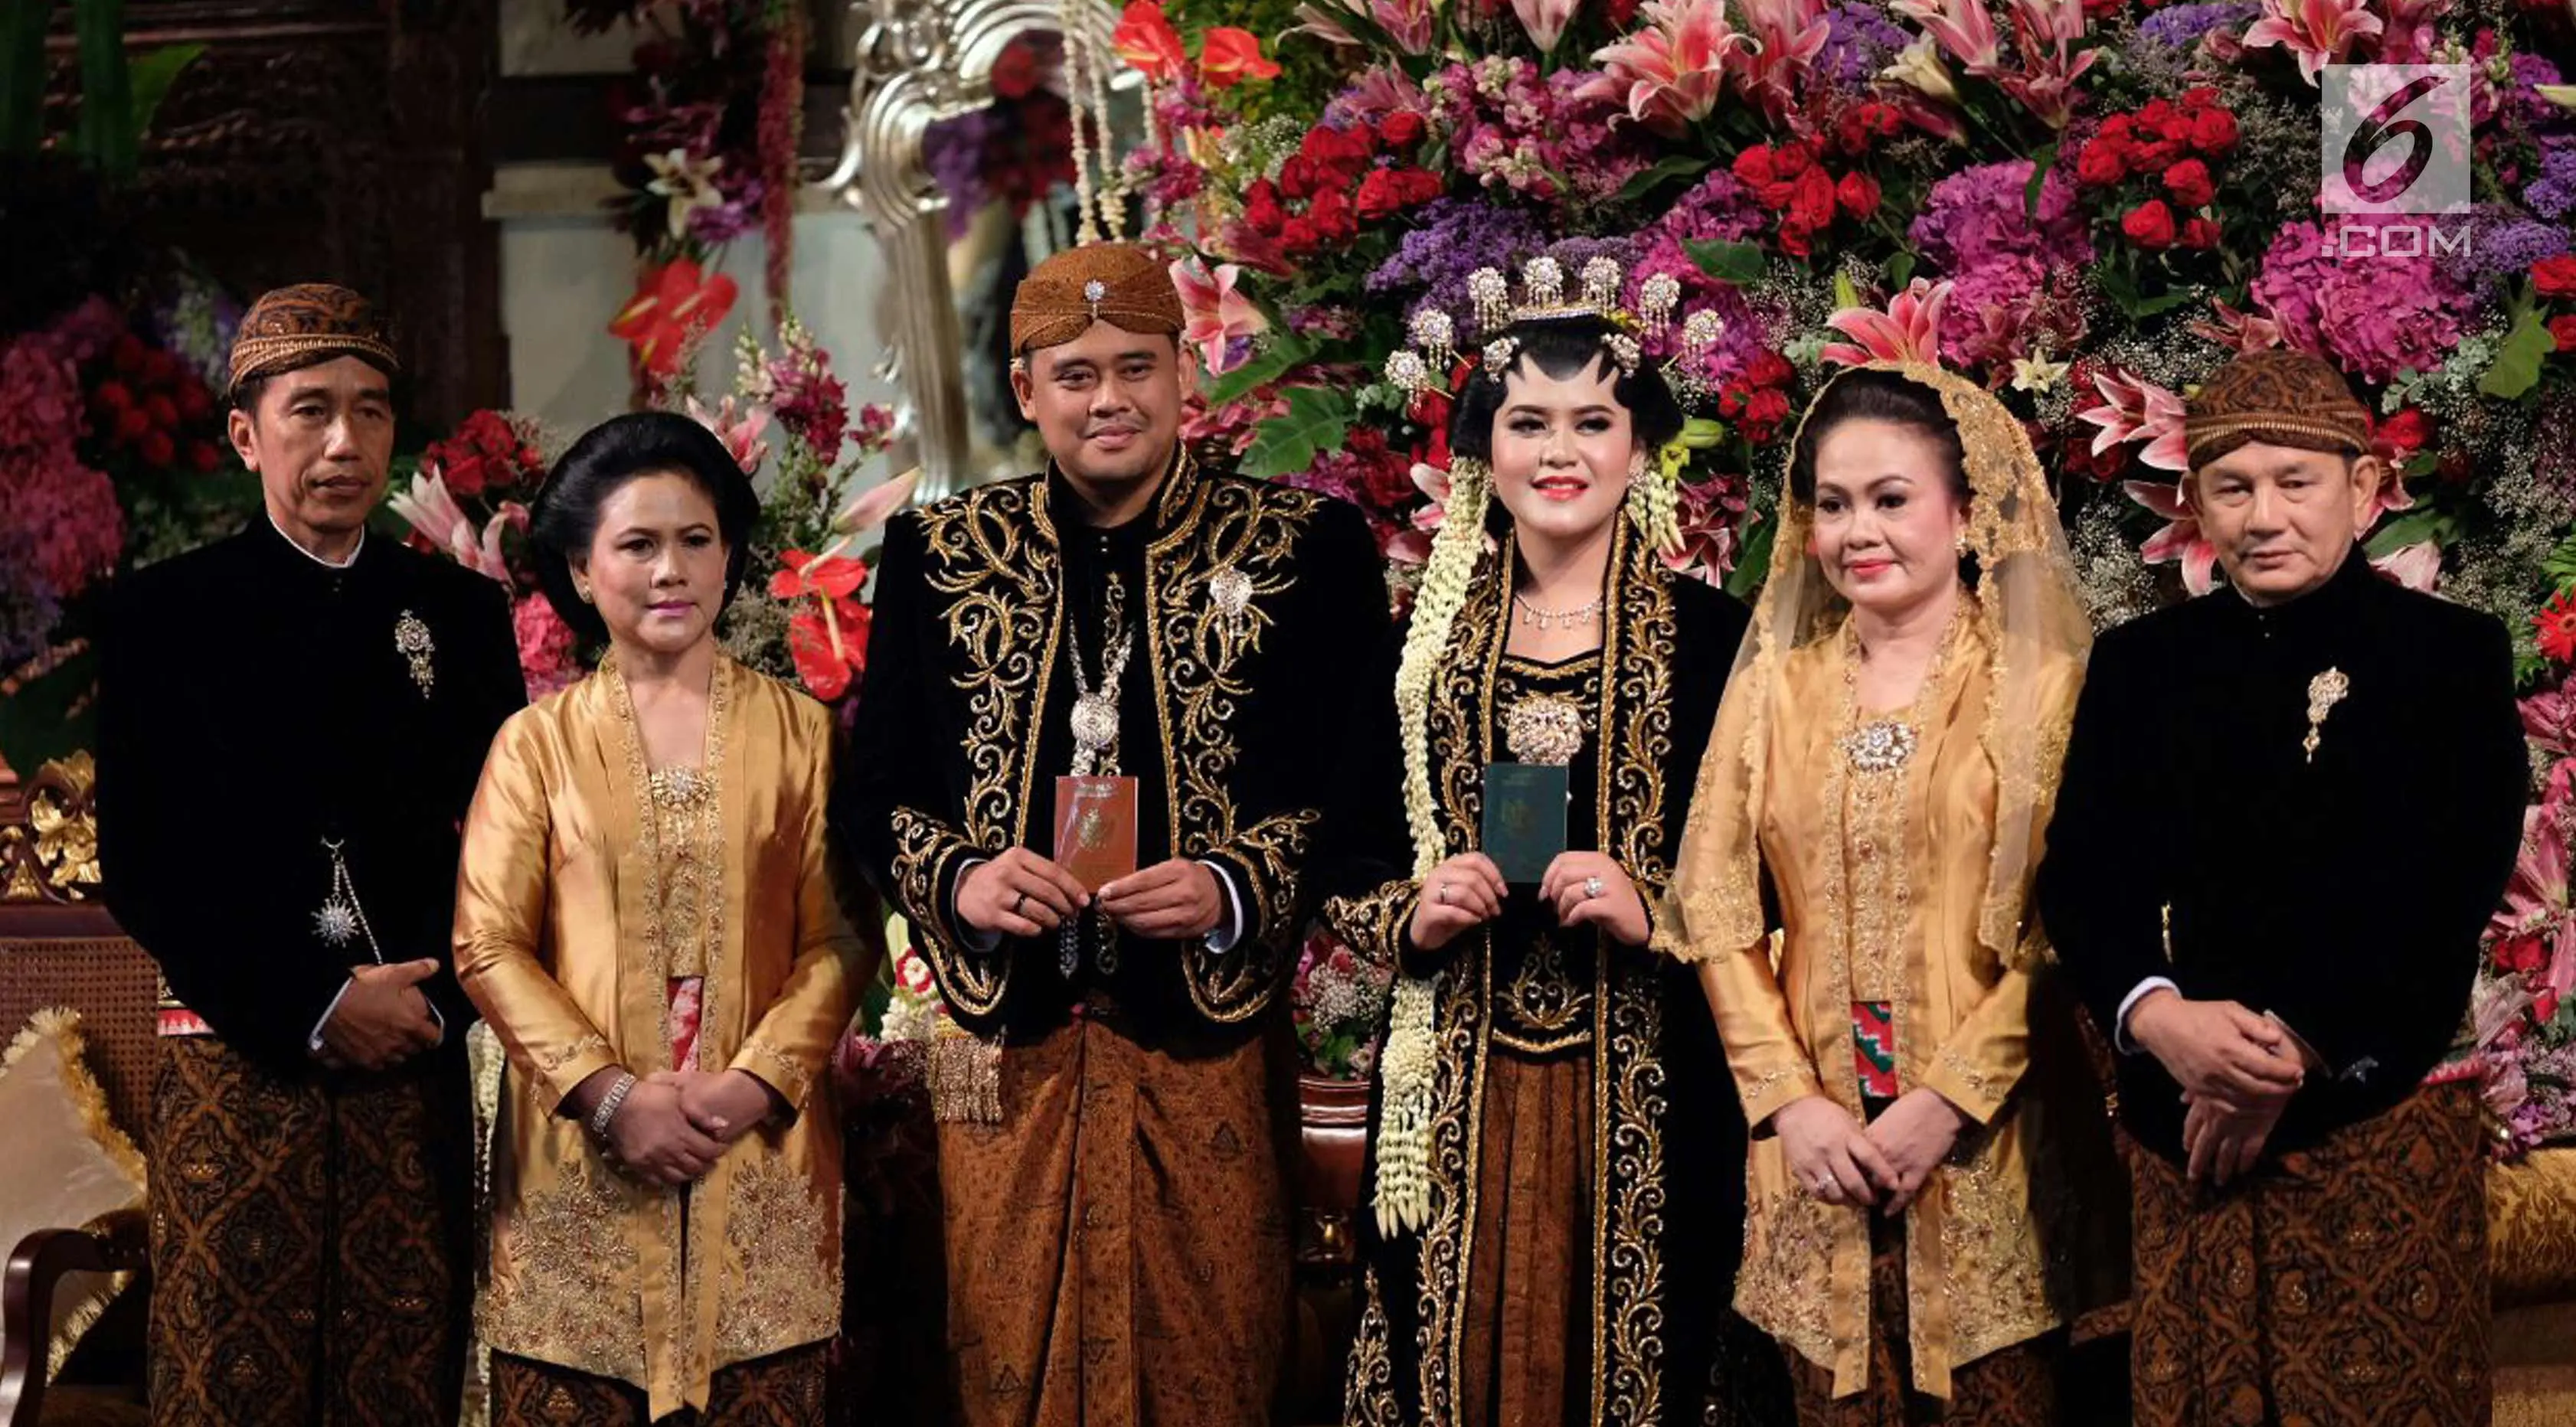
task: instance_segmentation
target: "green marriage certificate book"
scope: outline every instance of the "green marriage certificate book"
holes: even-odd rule
[[[1482,850],[1497,866],[1508,884],[1538,884],[1555,858],[1565,850],[1567,815],[1570,799],[1568,767],[1561,765],[1497,762],[1486,767],[1482,816]]]

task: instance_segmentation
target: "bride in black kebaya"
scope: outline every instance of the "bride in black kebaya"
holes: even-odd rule
[[[1398,969],[1392,1024],[1380,1067],[1363,1240],[1365,1302],[1346,1395],[1350,1423],[1699,1423],[1714,1396],[1726,1421],[1750,1379],[1779,1371],[1728,1308],[1741,1222],[1743,1123],[1694,979],[1647,949],[1707,729],[1749,615],[1737,600],[1667,568],[1658,553],[1676,542],[1673,477],[1664,455],[1685,424],[1672,390],[1642,355],[1638,335],[1669,320],[1675,289],[1649,281],[1643,319],[1621,309],[1618,264],[1596,257],[1573,277],[1548,256],[1524,266],[1520,294],[1491,268],[1470,279],[1480,363],[1455,395],[1451,484],[1379,738],[1373,852],[1328,889],[1326,920],[1357,953]],[[1401,386],[1427,388],[1467,322],[1426,308],[1388,372]]]

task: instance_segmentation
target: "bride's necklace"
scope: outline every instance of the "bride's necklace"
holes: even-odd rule
[[[1580,627],[1596,619],[1604,608],[1604,600],[1598,596],[1584,605],[1568,610],[1548,610],[1537,606],[1515,591],[1512,598],[1524,624],[1543,630],[1549,630]]]

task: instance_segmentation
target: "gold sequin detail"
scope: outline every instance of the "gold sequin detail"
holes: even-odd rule
[[[626,1381],[641,1381],[646,1369],[638,1254],[626,1231],[627,1215],[650,1191],[612,1177],[595,1163],[568,1169],[553,1187],[523,1198],[516,1213],[499,1221],[492,1284],[481,1306],[481,1336],[495,1349]]]
[[[839,1206],[824,1203],[804,1176],[772,1154],[742,1159],[732,1171],[724,1234],[737,1271],[726,1277],[716,1325],[719,1360],[745,1361],[832,1336],[838,1329],[843,1284],[836,1259],[817,1250],[834,1241]]]

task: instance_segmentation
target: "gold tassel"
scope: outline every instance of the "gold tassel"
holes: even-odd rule
[[[939,1122],[995,1124],[1002,1122],[1001,1085],[1001,1046],[999,1038],[985,1039],[943,1022],[930,1047],[928,1074],[934,1118]]]

